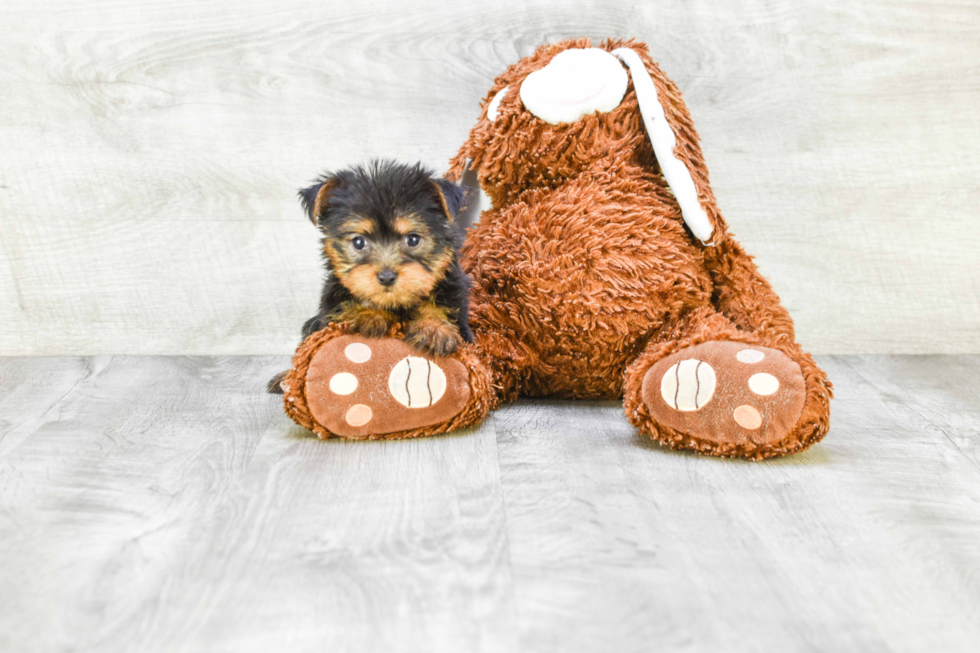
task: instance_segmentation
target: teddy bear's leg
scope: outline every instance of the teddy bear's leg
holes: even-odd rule
[[[628,419],[652,438],[672,448],[689,449],[716,456],[761,459],[798,452],[820,440],[828,429],[830,390],[823,371],[794,343],[784,343],[736,328],[728,318],[708,306],[689,315],[666,334],[652,340],[626,371],[624,382],[624,405]]]
[[[292,367],[283,383],[285,408],[288,415],[323,438],[334,436],[354,439],[405,438],[438,434],[460,429],[480,421],[497,399],[491,385],[491,373],[486,367],[476,345],[466,345],[450,357],[434,357],[423,354],[398,337],[368,338],[348,333],[344,325],[332,324],[307,338],[295,354]]]

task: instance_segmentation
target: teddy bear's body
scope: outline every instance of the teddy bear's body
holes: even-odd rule
[[[699,248],[691,242],[669,194],[654,171],[611,158],[596,162],[557,188],[528,189],[507,206],[485,213],[479,225],[468,235],[464,249],[464,266],[474,279],[471,317],[476,331],[509,331],[524,353],[517,392],[531,396],[546,395],[580,398],[617,398],[623,395],[623,372],[651,339],[656,340],[661,329],[686,311],[710,304],[712,284]],[[630,181],[630,188],[623,188],[623,179]]]
[[[631,41],[605,41],[595,49],[587,38],[542,47],[501,74],[485,97],[481,117],[451,164],[447,178],[458,180],[469,167],[494,205],[467,235],[462,264],[474,280],[469,314],[475,342],[451,360],[422,358],[402,341],[397,327],[384,339],[356,341],[342,324],[329,326],[300,345],[286,384],[286,409],[296,421],[326,437],[401,438],[448,432],[477,422],[490,410],[521,395],[578,398],[623,398],[626,417],[640,430],[665,445],[720,456],[759,459],[801,451],[822,438],[828,429],[831,386],[824,373],[796,343],[792,319],[746,252],[731,235],[714,199],[693,122],[676,86],[649,57],[645,45]],[[355,376],[353,394],[337,395],[330,382],[339,375]]]

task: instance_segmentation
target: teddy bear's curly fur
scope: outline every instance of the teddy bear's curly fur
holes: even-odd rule
[[[501,88],[517,89],[528,74],[542,68],[563,49],[594,47],[588,38],[544,46],[500,75],[484,97],[482,116],[453,160],[446,177],[459,180],[468,161],[493,204],[466,238],[462,264],[472,277],[471,324],[476,341],[461,353],[478,385],[470,392],[467,408],[451,420],[455,429],[481,419],[487,410],[521,395],[575,398],[623,398],[626,417],[644,433],[666,445],[720,456],[758,459],[797,452],[820,440],[828,430],[831,383],[795,341],[793,321],[750,257],[732,237],[715,201],[693,122],[677,88],[652,61],[643,43],[610,39],[596,46],[604,50],[632,47],[648,70],[677,143],[674,154],[689,169],[701,204],[714,230],[711,244],[700,243],[685,226],[678,203],[661,173],[646,131],[631,80],[621,104],[611,111],[584,116],[572,124],[550,125],[524,109],[517,91],[506,94],[491,122],[486,107]],[[287,384],[286,409],[308,425],[305,371],[318,348],[300,348]],[[449,419],[409,431],[379,422],[357,437],[408,437],[444,431]],[[693,361],[698,407],[681,408],[684,374],[684,360]],[[712,390],[701,390],[709,372]]]

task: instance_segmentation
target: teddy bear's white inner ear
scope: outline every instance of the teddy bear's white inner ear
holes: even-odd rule
[[[506,86],[493,96],[487,108],[487,117],[492,123],[496,120],[500,103],[508,93],[509,86]]]
[[[543,68],[529,74],[520,86],[520,98],[526,109],[540,119],[550,124],[571,123],[586,115],[596,112],[608,112],[619,106],[625,94],[628,83],[628,75],[615,56],[598,48],[574,48],[560,52]]]

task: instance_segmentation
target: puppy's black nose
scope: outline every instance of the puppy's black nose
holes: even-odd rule
[[[386,268],[379,272],[377,276],[378,282],[383,286],[388,287],[394,284],[397,279],[397,274],[390,269]]]

